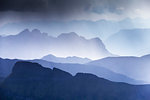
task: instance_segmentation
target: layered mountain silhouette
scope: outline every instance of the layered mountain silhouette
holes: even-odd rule
[[[62,63],[56,63],[50,62],[43,60],[38,59],[36,60],[28,60],[29,62],[33,62],[38,63],[47,68],[49,68],[53,69],[55,67],[70,73],[73,75],[77,74],[79,72],[86,73],[90,73],[109,80],[119,82],[124,82],[132,84],[142,84],[146,82],[135,80],[124,75],[116,73],[103,67],[99,66],[92,65],[78,64]],[[0,73],[1,77],[2,77],[6,78],[5,77],[9,76],[9,75],[12,71],[12,69],[14,65],[17,61],[22,61],[20,60],[16,60],[18,59],[13,60],[7,59],[0,59],[0,70],[1,68]]]
[[[85,39],[84,37],[80,36],[73,32],[69,33],[63,33],[61,34],[57,37],[48,36],[47,33],[42,33],[37,29],[30,31],[27,29],[25,29],[25,30],[16,35],[11,35],[3,37],[0,37],[0,47],[1,47],[0,51],[0,55],[1,57],[10,58],[29,59],[41,58],[44,55],[52,54],[59,57],[66,57],[71,56],[84,57],[92,59],[96,59],[103,58],[108,56],[112,56],[112,54],[107,50],[102,42],[99,38]]]
[[[123,29],[125,30],[121,30],[108,38],[105,43],[108,49],[115,54],[121,55],[136,56],[141,56],[147,54],[149,54],[150,52],[150,38],[149,40],[150,34],[150,29]]]
[[[150,92],[150,86],[148,85],[131,85],[123,83],[118,83],[109,81],[91,74],[79,73],[74,76],[68,73],[63,71],[56,68],[51,69],[42,67],[42,66],[36,63],[27,62],[19,61],[14,66],[12,72],[5,80],[1,85],[0,88],[0,99],[3,100],[149,100],[150,96],[149,94]]]
[[[130,57],[132,56],[128,57],[109,57],[102,59],[90,62],[89,64],[88,62],[89,65],[102,66],[105,68],[109,69],[115,72],[120,73],[124,75],[126,75],[132,78],[139,80],[143,80],[147,82],[150,82],[150,72],[149,74],[150,66],[150,55],[144,55],[146,56],[138,57]]]
[[[44,31],[50,33],[56,34],[64,32],[67,33],[72,31],[75,32],[79,33],[81,35],[89,37],[93,36],[93,34],[96,34],[94,35],[102,38],[103,41],[111,35],[119,31],[119,30],[126,29],[132,29],[142,27],[149,27],[149,21],[148,19],[144,20],[139,18],[132,19],[128,18],[125,19],[119,21],[107,20],[103,20],[105,19],[94,21],[87,20],[83,20],[65,21],[43,21],[45,20],[37,21],[29,21],[15,22],[17,23],[12,22],[6,24],[0,27],[0,33],[10,34],[17,34],[15,33],[24,30],[22,29],[28,28],[33,29],[36,27],[38,27],[39,30]],[[11,29],[11,33],[10,32]]]
[[[44,60],[52,62],[61,63],[75,63],[82,64],[90,62],[91,60],[87,58],[82,58],[74,56],[72,57],[65,57],[67,58],[61,57],[57,57],[51,54],[47,55],[41,58]]]

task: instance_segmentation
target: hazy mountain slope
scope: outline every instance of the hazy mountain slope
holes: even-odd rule
[[[139,80],[143,80],[149,82],[150,82],[150,72],[149,74],[150,66],[150,55],[145,55],[147,56],[137,57],[109,57],[102,59],[90,62],[89,64],[88,62],[88,65],[92,65],[101,66],[105,68],[109,69],[115,72],[120,73],[124,75],[126,75],[135,79]]]
[[[42,31],[49,33],[53,33],[53,35],[58,35],[58,34],[63,32],[64,33],[73,32],[71,31],[78,33],[83,36],[90,37],[92,36],[97,37],[101,37],[103,41],[111,35],[119,31],[120,30],[125,29],[142,28],[149,28],[149,21],[147,18],[146,20],[138,18],[133,19],[127,18],[119,21],[105,20],[104,19],[102,20],[93,21],[87,20],[83,20],[65,21],[45,21],[43,20],[39,21],[35,21],[29,22],[31,21],[14,22],[6,24],[0,27],[0,33],[3,34],[15,34],[21,31],[26,28],[32,29],[37,28]],[[11,33],[10,31],[11,29]]]
[[[150,34],[150,29],[125,29],[127,30],[122,30],[116,33],[108,38],[105,43],[108,49],[115,54],[129,56],[141,56],[147,54],[149,54],[150,52],[150,38],[149,40]]]
[[[90,62],[91,60],[87,58],[83,58],[72,56],[74,57],[65,57],[67,58],[61,57],[57,57],[51,54],[47,55],[41,58],[44,60],[52,62],[61,63],[77,63],[82,64]]]
[[[45,55],[51,54],[55,55],[59,57],[63,57],[74,56],[93,59],[97,59],[109,56],[112,56],[112,54],[107,51],[102,41],[98,38],[86,39],[83,37],[79,36],[75,33],[74,32],[68,33],[63,33],[61,34],[57,37],[48,36],[46,33],[41,33],[39,30],[35,29],[31,31],[30,31],[27,29],[23,31],[16,35],[12,35],[3,37],[0,38],[0,56],[4,58],[12,58],[27,59],[31,59],[40,58],[44,56]]]
[[[123,82],[134,84],[141,84],[146,83],[142,81],[138,81],[130,78],[126,76],[121,74],[115,73],[112,71],[102,67],[98,66],[89,65],[79,64],[72,64],[55,63],[42,60],[29,60],[27,61],[34,62],[38,63],[45,67],[50,68],[58,68],[62,70],[66,71],[72,74],[73,75],[74,75],[79,72],[87,73],[91,73],[103,78],[108,79],[112,81]],[[2,59],[0,60],[4,63],[3,65],[3,67],[4,65],[6,70],[0,70],[1,75],[5,77],[9,75],[11,72],[15,62],[18,61],[20,60],[7,60],[14,63],[10,64],[9,65],[9,61],[7,65],[5,58],[4,60]],[[8,72],[4,74],[5,71]],[[8,68],[10,70],[7,70]]]
[[[40,65],[36,63],[22,62],[17,62],[15,65],[11,74],[1,85],[0,92],[1,94],[0,99],[5,100],[9,100],[13,99],[18,100],[28,100],[26,99],[35,100],[50,100],[48,99],[55,100],[86,100],[137,100],[149,100],[150,96],[149,94],[150,92],[150,86],[148,85],[139,86],[131,85],[123,83],[117,83],[106,80],[98,77],[94,75],[88,74],[79,73],[74,76],[73,76],[68,73],[55,68],[53,70],[46,68],[45,68]]]
[[[109,70],[106,68],[99,66],[90,65],[78,64],[69,64],[65,63],[67,64],[55,63],[49,62],[42,60],[30,60],[30,62],[35,62],[40,64],[45,67],[52,68],[58,68],[62,70],[66,71],[72,74],[73,75],[77,74],[78,72],[89,73],[93,74],[106,79],[113,81],[120,82],[124,82],[132,84],[142,84],[147,82],[132,79],[132,78],[126,76],[118,73],[114,73],[113,71]]]

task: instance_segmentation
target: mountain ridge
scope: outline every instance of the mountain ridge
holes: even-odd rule
[[[141,57],[129,56],[127,56],[113,57],[109,57],[93,61],[87,64],[90,64],[88,65],[102,66],[115,72],[120,73],[124,75],[126,75],[132,78],[139,80],[147,81],[148,82],[150,81],[149,78],[149,73],[150,67],[149,69],[150,62],[149,64],[150,54],[142,56]]]
[[[16,35],[13,35],[2,37],[0,39],[1,44],[0,45],[1,49],[0,56],[4,58],[9,58],[28,59],[38,59],[42,57],[44,55],[52,54],[60,57],[75,56],[93,59],[96,59],[105,57],[109,56],[113,56],[105,47],[105,46],[102,41],[98,38],[87,39],[81,36],[80,36],[73,32],[71,33],[65,33],[61,34],[57,37],[53,37],[49,35],[46,33],[41,33],[40,30],[36,29],[30,31],[27,29],[24,30]]]
[[[135,80],[127,76],[117,73],[114,72],[103,67],[99,66],[80,64],[76,64],[62,63],[58,63],[50,62],[43,60],[39,59],[31,60],[20,60],[18,59],[14,60],[4,59],[0,59],[0,75],[4,77],[10,76],[9,75],[12,71],[13,65],[18,61],[27,61],[31,62],[38,63],[47,68],[49,68],[53,69],[54,67],[65,71],[68,72],[73,75],[77,75],[75,74],[79,72],[86,73],[90,73],[109,80],[119,82],[124,82],[132,84],[143,84],[147,83],[139,80]]]
[[[45,68],[40,65],[36,63],[26,62],[24,62],[20,61],[22,62],[17,62],[14,67],[15,67],[14,71],[12,72],[10,76],[8,76],[0,86],[0,92],[1,94],[0,99],[4,100],[13,99],[18,100],[20,99],[24,100],[28,99],[35,100],[50,100],[48,99],[55,100],[77,100],[81,99],[92,100],[104,100],[102,99],[111,100],[142,100],[149,100],[150,96],[149,97],[150,87],[149,85],[132,85],[124,83],[112,82],[102,78],[100,78],[94,75],[90,74],[79,73],[74,76],[72,76],[68,73],[60,70],[57,70],[56,68],[52,70],[52,69]],[[27,64],[31,69],[35,69],[30,71],[27,67],[27,71],[23,71],[26,70]],[[22,66],[22,68],[21,69],[18,67]],[[16,73],[19,71],[21,73]]]
[[[41,59],[52,62],[61,63],[77,63],[82,64],[87,63],[91,61],[91,59],[86,58],[82,58],[74,56],[66,57],[57,57],[51,54],[50,54],[48,55],[47,55],[41,58]]]

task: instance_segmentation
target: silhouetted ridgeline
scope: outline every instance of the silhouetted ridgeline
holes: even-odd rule
[[[89,62],[93,60],[86,58],[82,58],[74,56],[70,57],[57,57],[51,54],[50,54],[48,55],[47,55],[41,58],[41,59],[52,62],[61,63],[73,63],[84,64]]]
[[[36,63],[26,62],[20,61],[15,64],[13,68],[12,72],[1,85],[0,96],[0,100],[149,100],[150,96],[149,94],[150,92],[150,86],[146,85],[141,86],[129,85],[130,84],[112,82],[98,77],[94,75],[90,74],[79,73],[74,76],[68,73],[63,71],[56,68],[53,69],[45,68],[40,65]]]
[[[112,57],[108,57],[101,59],[93,61],[87,64],[89,65],[102,66],[108,69],[114,71],[112,72],[120,73],[127,76],[132,78],[136,80],[142,80],[146,82],[150,82],[150,78],[149,74],[150,68],[150,54],[140,57],[128,56]]]
[[[76,56],[80,57],[84,57],[92,59],[97,59],[106,57],[111,56],[115,56],[109,52],[105,47],[105,46],[102,41],[98,38],[95,38],[87,39],[81,36],[80,36],[73,32],[69,33],[63,33],[61,34],[57,37],[47,36],[49,35],[45,33],[41,33],[40,30],[36,29],[30,31],[27,29],[23,31],[16,35],[12,35],[6,36],[5,37],[1,36],[0,40],[0,44],[1,50],[0,55],[1,57],[10,58],[29,59],[39,58],[50,53],[55,55],[59,57]],[[31,49],[26,49],[29,48]],[[31,54],[33,55],[28,55]]]
[[[50,62],[43,60],[37,59],[35,60],[29,60],[27,61],[38,63],[42,65],[44,67],[45,67],[53,69],[54,67],[70,73],[73,75],[74,75],[79,72],[87,73],[91,73],[98,76],[112,81],[119,82],[124,82],[132,84],[143,84],[144,82],[136,80],[133,79],[121,74],[116,73],[103,67],[99,66],[90,65],[80,64],[76,64],[60,63],[56,63]],[[8,76],[12,71],[14,65],[17,61],[21,61],[18,59],[4,59],[0,58],[0,77],[4,77],[4,78]]]

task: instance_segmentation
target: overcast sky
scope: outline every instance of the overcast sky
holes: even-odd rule
[[[81,19],[92,20],[107,19],[112,20],[116,20],[121,19],[126,17],[133,18],[138,17],[145,18],[149,18],[150,16],[149,11],[150,9],[149,4],[150,6],[150,1],[148,0],[1,0],[0,3],[0,18],[3,19],[9,16],[16,16],[16,18],[24,19],[31,18],[43,18],[61,20],[77,20]]]
[[[150,19],[150,12],[149,14],[150,8],[150,1],[148,0],[0,0],[0,27],[1,31],[0,35],[1,34],[11,33],[9,31],[10,29],[3,28],[4,25],[11,23],[26,22],[30,22],[35,21],[33,22],[44,21],[63,21],[82,20],[86,20],[95,21],[103,19],[108,20],[116,20],[114,21],[122,20],[128,18],[132,19],[137,18],[146,19]],[[20,31],[16,29],[16,31],[11,31],[12,33],[16,33]]]

